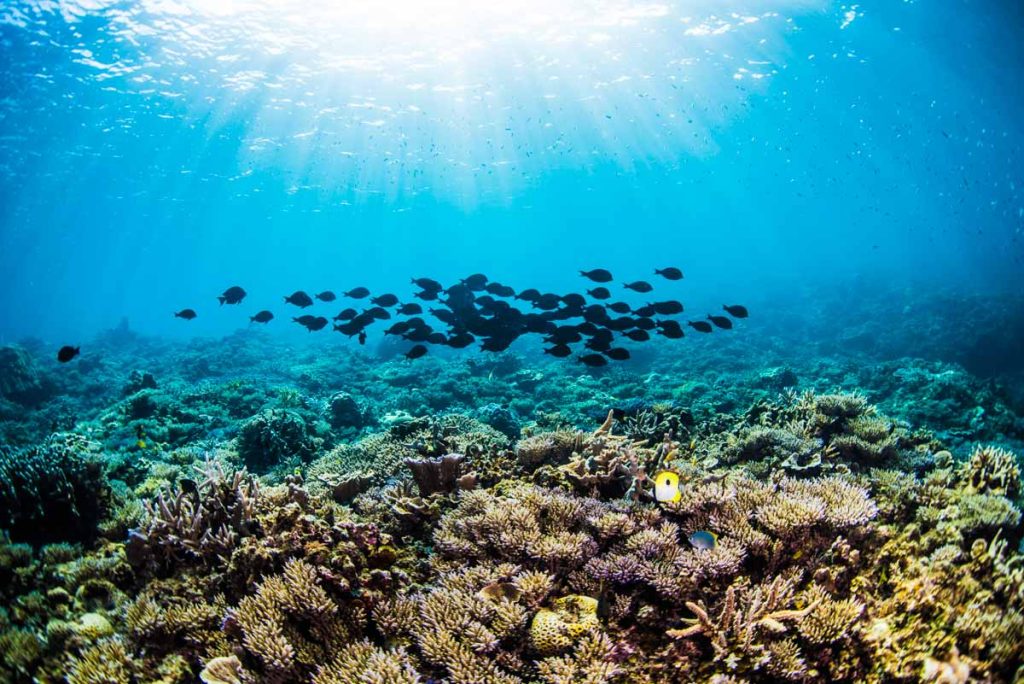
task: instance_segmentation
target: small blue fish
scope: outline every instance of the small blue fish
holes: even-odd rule
[[[688,540],[693,547],[697,549],[708,550],[714,549],[717,545],[717,535],[712,532],[704,530],[700,530],[689,535]]]

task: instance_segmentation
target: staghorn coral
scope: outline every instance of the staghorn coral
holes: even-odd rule
[[[422,679],[404,651],[400,649],[387,651],[376,647],[366,640],[348,645],[326,665],[320,668],[312,680],[312,684],[419,684]]]
[[[1000,495],[1011,499],[1020,492],[1020,469],[1015,455],[1007,450],[990,446],[985,447],[977,446],[961,469],[961,478],[971,492]]]
[[[341,607],[331,599],[321,585],[316,567],[294,558],[287,563],[282,574],[265,578],[254,595],[244,597],[231,614],[242,635],[242,645],[263,681],[288,681],[297,677],[300,672],[311,673],[318,665],[330,661],[330,656],[360,634],[365,617],[356,606]]]
[[[131,534],[129,542],[129,558],[136,567],[171,568],[180,564],[208,563],[228,557],[241,538],[256,533],[258,526],[254,513],[260,491],[256,482],[244,469],[226,473],[218,461],[209,459],[196,469],[201,481],[185,480],[169,491],[159,493],[154,500],[146,503],[142,524]]]

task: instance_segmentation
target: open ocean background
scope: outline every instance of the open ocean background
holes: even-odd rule
[[[751,307],[750,334],[798,332],[806,342],[869,323],[919,342],[922,317],[955,332],[971,347],[979,331],[1022,341],[1022,312],[1015,306],[985,319],[985,297],[1022,294],[1022,129],[1020,3],[990,1],[908,2],[521,2],[467,10],[448,0],[372,11],[368,5],[314,9],[292,2],[108,1],[6,3],[0,11],[0,274],[0,342],[29,337],[76,346],[123,321],[142,334],[171,339],[229,334],[260,308],[280,309],[282,294],[362,286],[407,297],[409,276],[431,276],[447,282],[477,271],[518,288],[581,292],[577,269],[603,267],[628,280],[649,276],[653,267],[678,265],[687,278],[666,291],[697,314],[736,301]],[[249,290],[245,311],[218,310],[215,296],[234,283]],[[273,334],[309,337],[281,312]],[[326,331],[314,339],[326,352],[346,342]],[[170,313],[191,306],[200,316],[186,325]]]

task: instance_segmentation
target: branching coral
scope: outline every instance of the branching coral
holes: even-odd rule
[[[241,538],[254,533],[258,527],[254,515],[260,489],[255,480],[244,471],[225,472],[219,462],[207,459],[198,469],[201,481],[185,480],[169,492],[160,492],[154,500],[146,503],[142,526],[131,534],[128,547],[133,564],[140,567],[151,565],[170,567],[183,563],[204,563],[215,559],[226,560]]]

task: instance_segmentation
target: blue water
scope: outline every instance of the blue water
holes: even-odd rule
[[[124,320],[141,333],[169,337],[227,334],[295,289],[339,291],[357,285],[409,295],[408,277],[427,275],[447,281],[478,271],[517,287],[579,291],[578,269],[602,266],[625,278],[647,277],[655,266],[678,265],[687,277],[673,292],[698,312],[731,300],[756,305],[759,317],[798,316],[820,298],[855,301],[863,290],[1021,293],[1024,164],[1020,89],[1022,5],[1010,2],[784,1],[668,2],[512,1],[470,10],[455,1],[324,3],[177,0],[132,2],[6,2],[0,10],[0,274],[0,342],[34,336],[55,344],[78,343]],[[220,310],[214,296],[237,283],[251,293],[243,308]],[[271,329],[282,335],[306,335],[280,312]],[[200,316],[187,325],[170,314],[186,306]]]

